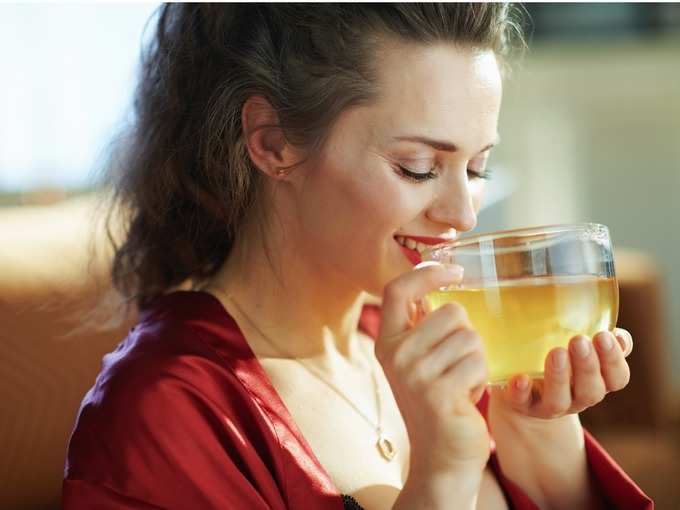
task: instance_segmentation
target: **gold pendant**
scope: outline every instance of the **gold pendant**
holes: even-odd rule
[[[378,440],[376,445],[381,454],[387,461],[391,461],[394,457],[396,453],[396,451],[393,445],[389,439],[388,439],[380,432]]]

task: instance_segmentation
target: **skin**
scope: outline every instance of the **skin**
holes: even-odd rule
[[[256,166],[267,175],[268,214],[264,236],[259,231],[254,215],[250,215],[234,250],[213,283],[239,297],[239,303],[261,318],[261,329],[284,337],[288,352],[317,360],[321,366],[332,371],[340,357],[349,362],[361,357],[355,335],[365,291],[379,296],[387,283],[412,268],[393,238],[396,233],[441,236],[474,228],[484,188],[482,179],[468,179],[467,167],[483,171],[488,153],[479,151],[495,141],[502,83],[493,53],[463,53],[449,46],[432,48],[388,49],[381,60],[381,82],[395,85],[386,88],[376,104],[346,111],[337,119],[323,153],[281,178],[276,175],[277,168],[298,162],[305,154],[286,144],[280,131],[255,129],[276,119],[261,99],[253,98],[244,108],[244,126],[249,139],[249,153]],[[455,154],[435,150],[425,144],[393,140],[398,136],[415,134],[455,142],[459,149]],[[398,163],[423,173],[435,164],[441,174],[437,179],[417,184],[400,176],[395,168]],[[267,259],[262,245],[276,255],[273,266]]]
[[[263,229],[252,214],[248,215],[231,254],[209,286],[232,295],[249,317],[257,317],[258,328],[272,337],[289,353],[315,366],[335,381],[349,370],[359,374],[367,371],[357,329],[365,292],[380,296],[386,284],[413,268],[393,238],[395,234],[448,237],[474,228],[482,199],[485,182],[473,173],[483,173],[491,144],[495,143],[503,84],[493,52],[464,49],[449,45],[419,46],[392,44],[384,46],[378,66],[381,93],[376,103],[347,110],[336,121],[322,153],[309,155],[290,145],[278,128],[257,128],[277,123],[276,115],[265,100],[254,95],[244,105],[242,119],[250,157],[257,168],[266,176]],[[633,347],[629,333],[618,329],[613,350],[599,349],[601,341],[614,338],[608,333],[596,335],[597,348],[582,359],[574,348],[582,339],[572,338],[569,351],[557,347],[547,355],[545,379],[520,389],[516,382],[528,380],[521,373],[512,378],[507,388],[491,390],[490,421],[504,472],[513,473],[522,468],[529,474],[513,479],[534,499],[553,508],[575,504],[568,497],[549,488],[564,475],[574,481],[568,489],[583,494],[592,509],[601,504],[588,482],[582,433],[577,413],[601,401],[607,393],[619,390],[628,383],[629,372],[625,357]],[[395,140],[404,136],[421,136],[455,144],[456,152],[439,150],[419,142]],[[554,454],[541,449],[546,440],[563,444],[572,457],[551,468]],[[421,174],[433,169],[437,178],[417,183],[402,177],[396,168],[399,164]],[[276,170],[298,162],[307,155],[310,160],[282,176]],[[281,356],[263,343],[257,347],[258,356]],[[566,355],[564,368],[556,370],[553,360]],[[527,453],[523,456],[513,444],[519,444]]]

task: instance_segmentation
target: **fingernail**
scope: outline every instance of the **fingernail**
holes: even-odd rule
[[[608,334],[601,335],[599,339],[599,344],[602,350],[605,351],[610,351],[613,347],[613,338],[611,334],[607,333]]]
[[[420,269],[431,266],[440,266],[444,265],[440,263],[439,262],[426,260],[421,262],[414,266],[414,270]]]
[[[622,351],[625,352],[627,348],[627,345],[625,339],[621,336],[616,335],[616,338],[620,346]]]
[[[559,350],[554,353],[552,358],[552,362],[554,369],[561,370],[565,368],[567,359],[566,352],[563,350]]]
[[[522,391],[526,389],[528,386],[528,378],[524,376],[523,376],[519,378],[518,378],[515,383],[517,389]]]
[[[573,344],[573,350],[578,356],[582,358],[586,358],[590,353],[590,342],[583,337],[579,337]]]

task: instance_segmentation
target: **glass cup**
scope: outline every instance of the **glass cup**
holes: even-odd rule
[[[426,305],[431,311],[448,302],[456,302],[464,306],[473,325],[483,340],[489,364],[489,384],[505,384],[512,375],[524,373],[533,378],[543,378],[545,358],[554,347],[566,347],[572,337],[582,334],[590,337],[602,330],[613,330],[617,322],[619,298],[609,231],[606,226],[593,223],[547,226],[483,234],[432,246],[422,253],[422,260],[461,265],[464,269],[464,276],[460,284],[429,293],[425,298]]]

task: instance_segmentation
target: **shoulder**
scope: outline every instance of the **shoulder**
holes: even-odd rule
[[[83,400],[69,447],[68,474],[78,476],[81,469],[90,470],[94,464],[168,462],[185,449],[219,449],[230,443],[255,443],[270,442],[275,446],[276,438],[267,436],[268,425],[267,416],[233,370],[231,353],[219,339],[206,333],[205,327],[213,327],[212,323],[182,320],[168,315],[141,321],[115,350],[104,357],[101,371],[95,383]]]
[[[136,325],[114,351],[104,356],[101,369],[94,386],[86,396],[83,404],[116,411],[120,405],[128,409],[135,405],[141,406],[140,411],[146,410],[150,399],[161,399],[166,395],[173,395],[179,391],[203,391],[209,394],[214,383],[239,385],[226,362],[203,340],[201,331],[184,322],[166,321]]]
[[[164,297],[156,306],[142,313],[139,322],[113,352],[104,356],[101,369],[94,386],[86,396],[83,404],[98,407],[111,407],[115,409],[124,402],[127,409],[134,404],[141,406],[140,412],[149,409],[147,399],[160,400],[167,396],[177,397],[177,392],[194,393],[209,398],[217,398],[229,385],[234,392],[242,385],[232,369],[235,360],[243,355],[240,344],[235,338],[234,323],[220,314],[214,303],[206,299],[205,295],[187,292]]]

